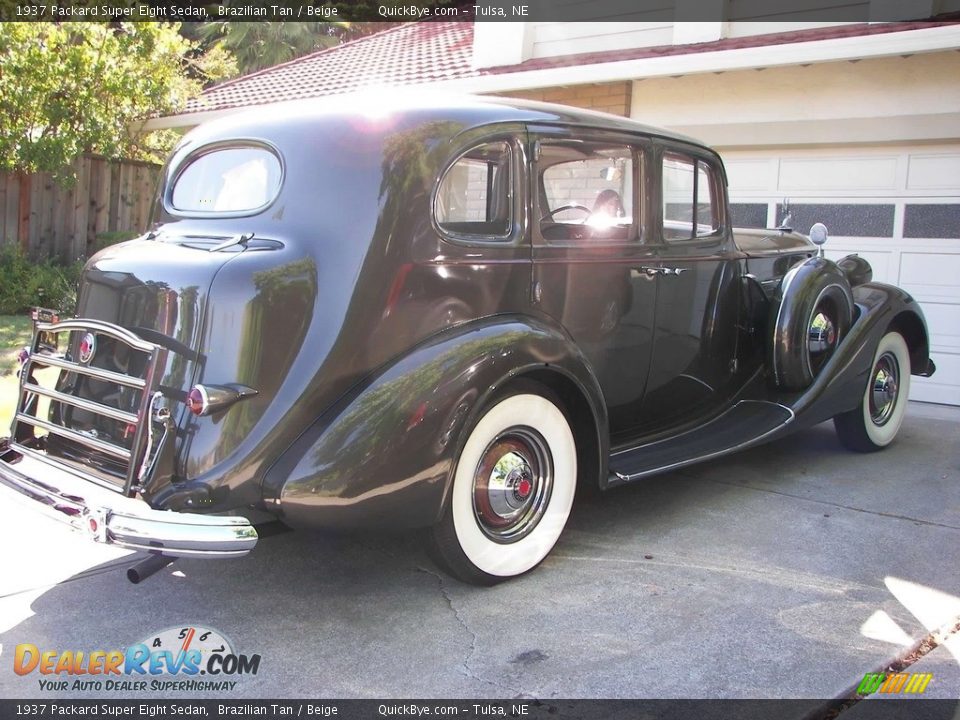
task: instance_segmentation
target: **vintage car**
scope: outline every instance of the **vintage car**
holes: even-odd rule
[[[381,100],[349,98],[265,107],[206,124],[186,135],[164,168],[151,229],[142,237],[104,250],[88,261],[80,281],[77,318],[41,324],[21,371],[21,391],[11,433],[0,447],[0,484],[31,505],[79,528],[94,540],[151,554],[130,576],[138,581],[176,557],[240,557],[254,548],[259,523],[276,520],[292,528],[428,528],[434,557],[463,581],[487,584],[525,573],[540,563],[561,535],[578,487],[605,489],[755,445],[833,418],[841,443],[856,451],[875,451],[893,442],[904,416],[911,375],[932,375],[924,315],[906,291],[873,281],[869,264],[854,255],[834,263],[822,256],[826,228],[814,225],[811,239],[787,229],[732,229],[723,162],[715,152],[693,140],[617,117],[559,106],[493,98]]]

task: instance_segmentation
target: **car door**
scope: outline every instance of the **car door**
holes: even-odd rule
[[[529,132],[534,169],[531,174],[533,279],[533,307],[562,325],[588,358],[598,379],[608,404],[612,441],[632,435],[638,422],[649,367],[657,286],[657,260],[654,249],[647,245],[645,219],[649,206],[644,179],[650,144],[634,136],[581,130],[571,133],[556,129],[530,127]]]
[[[660,180],[659,187],[656,255],[660,269],[651,364],[642,410],[644,431],[652,432],[708,418],[728,403],[735,387],[740,296],[739,291],[740,255],[734,246],[726,215],[725,180],[721,164],[714,156],[692,146],[659,144],[656,153],[656,170]]]

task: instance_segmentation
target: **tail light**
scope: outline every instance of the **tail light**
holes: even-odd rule
[[[187,396],[186,404],[191,413],[197,416],[202,416],[208,414],[209,406],[209,400],[206,392],[206,388],[202,385],[197,385],[190,390]]]
[[[224,410],[239,400],[256,395],[258,391],[242,385],[207,385],[197,384],[187,393],[186,404],[190,412],[197,416],[206,416]]]

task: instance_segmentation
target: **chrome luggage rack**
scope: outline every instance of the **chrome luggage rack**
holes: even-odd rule
[[[20,387],[16,411],[12,422],[9,449],[38,458],[97,484],[127,495],[136,493],[149,471],[154,448],[154,422],[163,423],[165,433],[170,427],[168,408],[161,406],[162,394],[157,390],[167,351],[154,343],[145,341],[129,330],[106,322],[89,319],[73,319],[54,323],[36,322],[33,341],[20,369]],[[75,361],[69,353],[58,353],[59,343],[49,344],[50,335],[75,332],[88,333],[94,337],[103,336],[119,342],[147,357],[141,377],[92,366],[92,357],[85,362]],[[57,368],[62,372],[73,373],[124,388],[131,388],[140,394],[135,400],[136,413],[66,393],[40,385],[32,374],[36,368]],[[39,397],[134,427],[132,443],[129,448],[107,439],[88,434],[39,416]],[[126,470],[123,478],[87,464],[46,453],[31,439],[34,429],[24,429],[24,425],[55,435],[126,464]],[[71,338],[66,347],[80,347]]]

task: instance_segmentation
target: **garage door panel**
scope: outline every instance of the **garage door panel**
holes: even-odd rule
[[[934,352],[954,352],[960,354],[960,305],[952,304],[925,302],[921,301],[922,309],[926,319],[929,333],[931,338],[931,347]]]
[[[897,156],[887,157],[840,158],[786,158],[781,161],[779,184],[779,189],[784,191],[805,190],[887,190],[895,188],[897,172]]]
[[[899,284],[920,301],[960,303],[960,254],[902,252],[900,258],[900,265]]]
[[[937,366],[937,372],[930,378],[924,378],[915,376],[911,378],[910,400],[915,400],[945,404],[960,405],[960,387],[957,383],[957,379],[960,375],[960,355],[934,352],[932,358]]]
[[[833,260],[838,260],[850,254],[857,254],[869,263],[873,271],[873,277],[874,281],[896,284],[897,280],[896,272],[891,276],[891,268],[896,268],[893,253],[889,251],[875,250],[866,250],[852,246],[836,245],[824,255]],[[832,239],[828,241],[828,246],[834,244]]]
[[[907,179],[907,188],[911,190],[925,190],[948,189],[956,186],[960,177],[960,154],[930,155],[916,155],[910,155]]]

